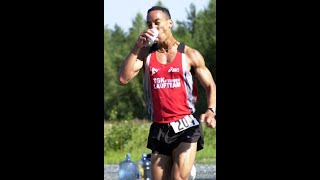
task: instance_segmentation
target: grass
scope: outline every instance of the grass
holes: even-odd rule
[[[146,148],[147,138],[151,122],[144,120],[133,120],[131,121],[120,121],[122,122],[105,123],[105,149],[104,164],[118,164],[125,159],[125,155],[129,152],[131,155],[131,160],[135,162],[141,159],[141,153],[149,153],[152,151]],[[216,156],[216,150],[215,145],[216,143],[215,138],[215,134],[216,130],[208,128],[203,124],[203,128],[205,139],[205,145],[203,150],[197,152],[196,159],[195,163],[200,164],[215,164]]]
[[[200,164],[215,164],[216,162],[216,129],[212,129],[205,126],[207,125],[203,124],[204,142],[204,148],[201,150],[197,152],[196,157],[195,163]]]

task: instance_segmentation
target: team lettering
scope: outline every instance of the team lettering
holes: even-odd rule
[[[179,78],[175,79],[171,79],[159,78],[153,78],[154,84],[154,89],[171,88],[176,88],[181,87],[181,83]]]

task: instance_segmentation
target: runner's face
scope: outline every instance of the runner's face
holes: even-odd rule
[[[158,38],[160,42],[165,39],[166,39],[168,32],[172,31],[171,30],[172,24],[173,24],[171,19],[169,19],[167,15],[163,12],[159,10],[155,10],[150,12],[149,13],[147,16],[147,25],[149,29],[156,28],[160,31]]]

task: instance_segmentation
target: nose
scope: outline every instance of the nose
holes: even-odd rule
[[[152,30],[153,28],[157,28],[157,25],[153,22],[151,25]]]

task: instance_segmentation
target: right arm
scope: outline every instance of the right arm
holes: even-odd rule
[[[137,75],[140,70],[143,66],[143,62],[146,57],[148,53],[149,49],[148,47],[144,47],[148,44],[147,37],[149,36],[150,32],[149,33],[148,30],[140,34],[140,35],[134,47],[121,65],[120,68],[118,75],[118,79],[121,84],[126,84]]]
[[[138,56],[141,50],[142,49],[135,46],[122,64],[121,63],[120,69],[118,75],[118,79],[121,84],[126,84],[137,75],[140,70],[143,66],[143,60],[139,60]]]

